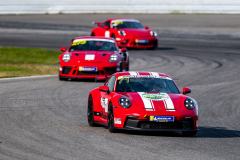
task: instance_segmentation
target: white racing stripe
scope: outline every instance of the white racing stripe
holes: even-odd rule
[[[130,75],[139,75],[138,72],[133,71],[129,71]]]
[[[167,99],[163,101],[165,106],[165,109],[171,111],[175,111],[174,105],[169,95],[167,93],[168,97]]]
[[[149,111],[153,111],[154,110],[154,106],[152,101],[145,98],[144,99],[142,95],[146,92],[138,92],[138,93],[140,96],[144,104],[146,110]]]
[[[157,77],[159,77],[159,74],[156,72],[150,72],[149,71],[150,75]]]

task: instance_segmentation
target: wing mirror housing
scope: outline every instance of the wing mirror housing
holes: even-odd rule
[[[103,28],[107,30],[109,29],[109,28],[106,24]]]
[[[143,27],[146,29],[149,29],[149,27],[147,26]]]
[[[191,93],[191,89],[189,88],[183,87],[183,94],[186,95],[186,94]]]
[[[109,88],[110,87],[103,85],[105,86],[100,86],[99,89],[100,91],[110,93]]]
[[[126,48],[122,48],[121,47],[120,52],[127,52],[127,49]]]
[[[66,51],[66,47],[61,47],[60,50],[61,51],[65,52]]]

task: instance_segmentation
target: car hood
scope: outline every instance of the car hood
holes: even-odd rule
[[[120,29],[118,30],[123,30],[126,34],[126,36],[130,36],[129,35],[131,36],[144,37],[149,37],[150,35],[149,30],[145,29]]]
[[[79,63],[99,63],[104,61],[109,58],[112,54],[116,53],[117,52],[103,51],[73,51],[75,52],[70,52],[71,56],[71,60],[72,62],[76,61],[78,64],[78,61],[80,61]]]
[[[179,108],[182,96],[182,94],[166,93],[156,93],[138,92],[121,92],[121,94],[129,98],[132,102],[137,104],[140,108],[148,110],[154,110],[156,111],[165,109],[166,110],[176,110]]]

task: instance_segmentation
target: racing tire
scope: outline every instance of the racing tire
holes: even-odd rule
[[[120,72],[123,72],[123,62],[121,62],[120,65]]]
[[[114,129],[114,114],[112,105],[110,102],[109,106],[107,120],[108,128],[109,132],[113,133],[116,132],[116,129]]]
[[[59,80],[62,81],[67,81],[68,79],[69,78],[65,78],[59,75]]]
[[[192,137],[196,135],[197,133],[197,131],[182,131],[182,135],[186,137]]]
[[[88,122],[89,126],[96,126],[96,124],[94,120],[94,116],[93,103],[92,97],[90,94],[88,102],[88,108],[87,112]]]
[[[90,36],[95,36],[95,33],[93,31]]]
[[[126,66],[126,71],[129,71],[129,59],[128,57],[127,68]]]

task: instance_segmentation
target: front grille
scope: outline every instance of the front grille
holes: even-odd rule
[[[129,41],[130,40],[125,40],[125,42],[121,42],[122,45],[126,45]]]
[[[152,44],[155,46],[159,45],[158,44],[158,40],[152,40]]]
[[[183,122],[145,122],[137,124],[139,125],[139,128],[146,129],[184,129],[184,127]]]
[[[192,129],[194,128],[193,124],[193,120],[191,119],[182,121],[168,122],[153,122],[146,120],[142,120],[127,118],[125,122],[125,127],[135,128],[144,129]]]
[[[77,75],[100,75],[99,71],[95,72],[91,71],[79,71],[78,70]]]
[[[109,67],[105,68],[105,69],[108,75],[112,75],[112,74],[116,73],[116,67]]]
[[[144,46],[151,45],[149,43],[134,43],[135,46]]]
[[[75,69],[72,74],[73,75],[75,75],[76,71]]]
[[[69,74],[72,68],[73,67],[63,67],[62,70],[62,74]]]

